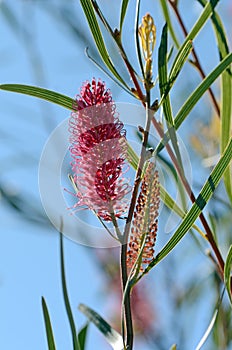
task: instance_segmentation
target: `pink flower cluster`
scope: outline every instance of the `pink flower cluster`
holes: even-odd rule
[[[105,220],[111,220],[112,212],[117,218],[124,214],[127,208],[126,194],[130,191],[130,187],[122,176],[127,151],[126,142],[126,133],[122,123],[118,118],[115,105],[112,101],[112,96],[110,91],[106,89],[105,85],[101,80],[97,81],[94,78],[91,83],[87,82],[83,84],[79,95],[77,95],[69,123],[70,137],[70,150],[73,160],[71,164],[74,175],[74,180],[78,190],[77,197],[79,199],[75,206],[94,210],[98,216]]]

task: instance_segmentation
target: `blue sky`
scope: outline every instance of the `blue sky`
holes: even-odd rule
[[[46,343],[41,305],[41,296],[45,297],[50,311],[58,350],[71,349],[71,338],[62,298],[59,264],[59,236],[54,227],[46,220],[39,196],[38,177],[38,168],[41,152],[48,137],[54,128],[63,120],[69,116],[69,111],[33,98],[1,91],[0,96],[1,123],[0,134],[0,158],[1,164],[0,185],[12,196],[23,201],[23,213],[13,210],[3,197],[0,197],[1,242],[0,247],[0,349],[9,350],[37,350],[46,349]],[[73,97],[78,92],[82,82],[95,76],[104,79],[112,90],[117,101],[133,102],[123,93],[86,58],[84,51],[86,44],[73,35],[58,10],[63,1],[37,1],[9,0],[0,2],[0,83],[18,83],[42,86]],[[104,314],[104,296],[101,291],[101,286],[104,282],[104,277],[96,263],[92,249],[65,238],[65,253],[68,287],[76,323],[78,328],[84,324],[85,319],[77,310],[78,303],[83,302]],[[199,47],[205,52],[205,59],[202,63],[206,71],[210,71],[218,60],[216,48],[209,57],[205,42],[212,48],[214,40],[211,29],[206,26],[198,40]],[[66,2],[65,11],[75,11],[76,24],[90,38],[83,14],[78,1]],[[91,326],[88,343],[88,349],[110,349],[95,328]],[[158,6],[154,6],[158,15],[149,1],[144,2],[144,10],[150,8],[157,25],[157,35],[159,39],[163,22],[162,15]],[[193,5],[193,11],[188,11],[188,6],[181,1],[188,29],[192,25],[201,7]],[[224,12],[229,5],[229,1],[224,1],[224,7],[218,8],[227,20],[227,30],[231,33],[231,14]],[[191,78],[194,84],[200,80],[195,73],[188,81],[183,82],[184,86],[177,89],[177,95],[183,93]],[[15,17],[13,22],[9,22],[9,15],[1,11],[5,3]],[[193,330],[193,347],[204,329]],[[133,42],[128,39],[128,50],[133,53],[132,48]],[[104,7],[108,8],[108,1],[98,1]],[[131,15],[126,21],[132,30]],[[176,340],[171,335],[170,344]],[[201,268],[201,259],[196,267]],[[113,5],[116,13],[117,6]]]

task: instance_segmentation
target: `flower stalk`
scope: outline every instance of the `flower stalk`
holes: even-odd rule
[[[128,346],[128,350],[132,350],[133,346],[133,327],[131,313],[130,301],[130,297],[131,287],[128,280],[127,265],[127,259],[128,241],[132,220],[140,185],[142,178],[142,172],[146,159],[146,149],[148,141],[149,132],[151,124],[151,120],[153,116],[150,109],[150,91],[147,91],[146,114],[146,123],[143,134],[143,140],[141,148],[140,157],[138,166],[135,177],[134,185],[132,193],[131,201],[129,209],[125,227],[123,235],[123,243],[121,247],[121,267],[122,283],[124,295],[123,300],[124,298],[124,317],[122,320],[122,329],[123,339],[125,339],[124,328],[124,319],[125,317],[126,331],[126,345]]]

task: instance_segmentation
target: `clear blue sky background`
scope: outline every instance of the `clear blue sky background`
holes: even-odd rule
[[[46,221],[40,201],[38,183],[38,164],[45,141],[55,126],[70,114],[67,110],[33,98],[1,91],[0,96],[0,159],[1,165],[0,186],[14,197],[22,200],[23,213],[13,209],[2,196],[0,200],[0,317],[0,350],[42,350],[47,348],[41,306],[41,295],[45,297],[50,311],[58,350],[71,350],[71,338],[62,297],[59,264],[59,237],[57,231]],[[83,14],[78,1],[45,1],[1,0],[0,8],[0,83],[17,83],[39,85],[72,96],[78,92],[82,82],[95,76],[104,79],[112,90],[117,101],[133,102],[123,93],[88,60],[84,53],[85,46],[92,44],[80,41],[69,28],[59,10],[71,11],[75,25],[79,28],[90,38]],[[91,249],[65,239],[65,253],[68,288],[77,326],[81,327],[86,320],[77,310],[78,303],[83,302],[104,314],[104,296],[101,291],[101,286],[104,282],[104,278],[93,257],[94,253]],[[205,54],[202,66],[209,72],[217,63],[218,58],[216,48],[212,49],[214,38],[211,30],[207,25],[198,39],[198,44]],[[194,1],[179,1],[185,14],[184,19],[188,28],[193,24],[200,10],[200,6]],[[159,7],[155,1],[144,1],[143,14],[150,9],[157,25],[157,38],[158,42],[164,21]],[[88,341],[88,349],[110,349],[92,325]],[[230,1],[224,1],[219,10],[227,21],[227,30],[231,35],[231,8]],[[202,325],[193,330],[188,350],[192,349],[199,339],[208,321],[206,316]],[[195,73],[177,89],[176,96],[186,94],[189,85],[199,82],[200,78]],[[133,10],[125,21],[129,28],[127,43],[129,52],[133,53],[133,43],[131,39],[133,32]],[[109,18],[116,27],[117,21],[117,2],[110,2]],[[109,10],[109,1],[98,1],[104,9]],[[184,271],[179,277],[180,281],[188,273]],[[172,333],[169,345],[176,340]],[[197,269],[201,270],[201,261],[198,261]],[[193,262],[188,262],[187,267],[191,268]],[[167,312],[168,320],[168,311],[161,308],[160,312]],[[31,220],[41,218],[41,222]],[[186,325],[191,320],[185,319]],[[209,47],[212,53],[208,55]],[[6,12],[6,5],[10,12]]]

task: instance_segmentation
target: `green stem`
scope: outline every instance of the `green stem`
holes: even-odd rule
[[[112,210],[110,213],[111,218],[113,225],[114,226],[117,237],[117,239],[118,241],[122,241],[122,235],[118,225],[117,220],[115,214],[113,210],[113,207]]]
[[[148,90],[147,94],[146,111],[146,123],[143,135],[143,139],[138,167],[137,168],[135,179],[130,206],[126,223],[123,236],[123,240],[121,248],[121,269],[123,292],[124,292],[126,287],[128,289],[124,297],[124,309],[126,329],[126,343],[128,350],[132,350],[133,346],[133,327],[131,314],[130,297],[131,287],[127,285],[128,276],[127,273],[127,249],[128,239],[132,221],[133,215],[135,208],[139,187],[142,177],[142,172],[146,159],[146,149],[148,141],[149,132],[151,124],[152,114],[150,110],[150,93]],[[124,327],[122,327],[122,332],[125,339]],[[123,325],[125,323],[122,321]]]
[[[122,244],[121,247],[121,259],[120,263],[121,269],[121,274],[123,291],[124,299],[124,303],[122,306],[122,335],[124,344],[128,345],[128,350],[132,350],[133,346],[133,325],[131,311],[130,295],[130,291],[128,287],[126,292],[124,296],[124,294],[127,284],[128,279],[127,272],[127,266],[126,262],[127,252],[127,244]],[[126,335],[125,332],[125,325],[126,327]]]

